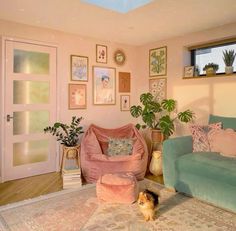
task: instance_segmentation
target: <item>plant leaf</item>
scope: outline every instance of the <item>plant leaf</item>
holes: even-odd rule
[[[169,112],[171,112],[175,110],[176,106],[176,101],[172,99],[165,99],[163,100],[162,100],[161,104],[162,108],[168,111]]]
[[[142,113],[142,107],[141,106],[137,106],[133,105],[130,109],[130,112],[133,117],[138,118]]]

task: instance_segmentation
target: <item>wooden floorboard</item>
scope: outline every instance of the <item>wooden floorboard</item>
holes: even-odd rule
[[[15,180],[3,183],[0,184],[0,205],[3,205],[15,202],[32,198],[42,195],[62,190],[62,180],[61,175],[58,171],[53,173],[46,174]]]
[[[5,205],[11,203],[20,201],[40,196],[41,195],[47,194],[62,190],[62,180],[61,175],[58,171],[53,173],[46,174],[25,178],[11,181],[3,183],[0,183],[0,205]],[[150,173],[148,173],[145,177],[156,182],[163,184],[163,176],[155,176]]]

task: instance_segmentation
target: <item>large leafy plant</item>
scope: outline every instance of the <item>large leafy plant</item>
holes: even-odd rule
[[[187,123],[191,121],[194,115],[193,111],[187,110],[182,112],[176,113],[177,106],[177,102],[173,99],[165,99],[160,102],[156,102],[152,94],[150,93],[143,93],[140,97],[140,102],[143,104],[138,106],[134,105],[130,108],[130,112],[132,116],[136,118],[141,117],[144,124],[142,125],[138,123],[136,126],[139,129],[148,127],[152,129],[156,129],[161,131],[167,139],[175,131],[175,127],[174,122],[177,120]]]
[[[80,134],[84,133],[83,128],[84,127],[80,126],[80,123],[83,118],[82,117],[78,117],[74,116],[73,115],[71,123],[68,125],[64,123],[56,122],[53,126],[49,126],[43,129],[45,133],[50,133],[54,136],[56,136],[57,140],[58,141],[62,144],[66,146],[71,147],[76,146],[78,143]]]

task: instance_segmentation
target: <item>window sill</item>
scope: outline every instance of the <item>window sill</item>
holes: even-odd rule
[[[220,75],[206,76],[207,75],[201,76],[188,77],[184,77],[181,79],[203,79],[215,77],[222,78],[223,78],[227,77],[225,78],[230,77],[236,77],[236,74],[231,74],[229,75],[223,74]]]

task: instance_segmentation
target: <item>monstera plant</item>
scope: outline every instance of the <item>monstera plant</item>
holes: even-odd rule
[[[177,101],[173,99],[164,99],[160,102],[156,102],[152,94],[150,93],[143,93],[140,97],[140,101],[142,105],[135,105],[131,106],[130,111],[131,115],[136,118],[141,117],[144,124],[136,124],[137,129],[149,127],[153,130],[159,130],[164,136],[166,138],[173,134],[175,130],[175,126],[174,122],[177,120],[187,123],[193,119],[194,113],[190,110],[186,110],[182,112],[176,112],[177,108]]]

